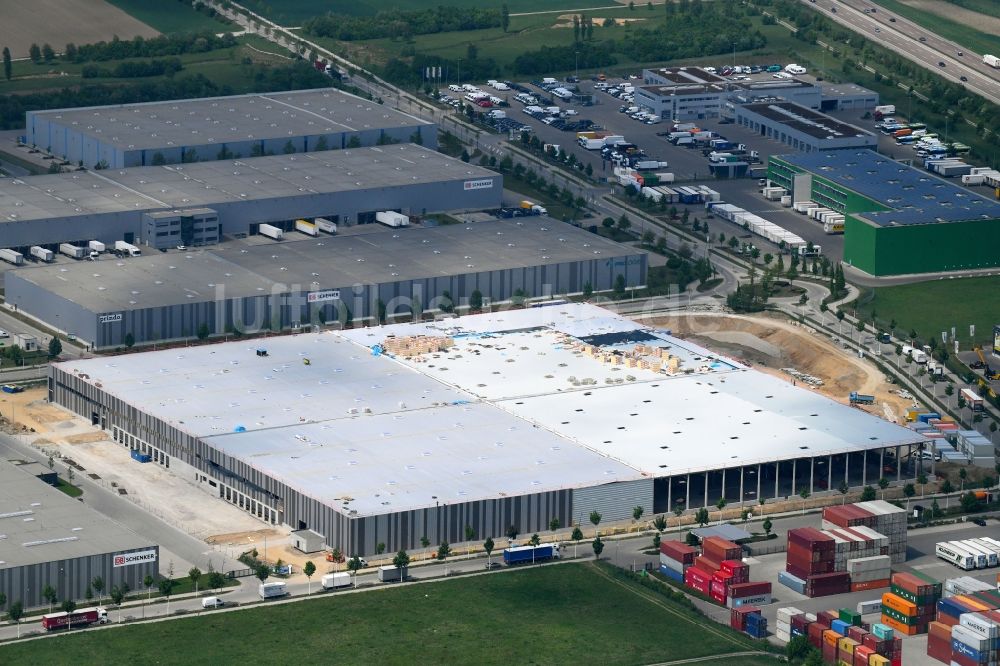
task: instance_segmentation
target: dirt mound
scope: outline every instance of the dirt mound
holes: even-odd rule
[[[103,441],[108,439],[107,434],[102,431],[99,431],[66,436],[64,440],[67,444],[76,445]]]
[[[824,384],[813,389],[846,405],[851,391],[875,395],[877,404],[867,409],[873,414],[896,420],[910,404],[893,393],[893,385],[887,383],[881,371],[873,364],[846,351],[826,337],[786,321],[767,316],[685,315],[651,318],[649,322],[669,329],[679,337],[696,342],[718,353],[736,359],[791,382],[796,381],[780,369],[789,367],[822,379]]]
[[[218,534],[205,538],[205,542],[211,544],[233,544],[235,543],[251,545],[262,542],[266,539],[276,540],[282,537],[281,533],[275,529],[266,528],[257,530]]]

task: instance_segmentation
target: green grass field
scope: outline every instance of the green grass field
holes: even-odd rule
[[[505,4],[505,0],[449,0],[443,3],[437,0],[394,0],[388,3],[377,0],[245,0],[244,6],[251,10],[287,26],[296,26],[312,17],[329,13],[356,15],[373,15],[378,12],[395,10],[408,11],[432,8],[443,4],[449,6],[487,8],[493,7],[498,9]],[[506,0],[510,13],[550,11],[591,7],[612,6],[616,4],[613,0],[544,0],[540,1],[524,0]],[[127,0],[138,4],[143,0]]]
[[[722,658],[725,654],[757,649],[751,639],[700,617],[666,597],[610,575],[594,564],[566,564],[353,594],[339,593],[308,601],[230,613],[219,613],[100,632],[88,632],[58,639],[58,645],[33,642],[0,647],[0,662],[13,664],[34,662],[44,650],[46,664],[133,664],[141,661],[162,664],[232,664],[240,661],[309,664],[568,664],[638,664],[715,655],[720,659],[703,662],[720,666],[774,663],[750,658]]]
[[[915,8],[894,0],[874,0],[875,3],[882,7],[910,20],[942,38],[947,39],[979,53],[995,53],[1000,50],[1000,36],[982,32],[958,22],[952,21],[937,14]]]
[[[117,7],[156,30],[162,33],[198,32],[207,30],[215,32],[223,32],[232,28],[221,22],[193,9],[189,3],[185,4],[172,0],[106,0],[111,4]]]
[[[58,490],[73,498],[81,496],[83,492],[82,489],[77,486],[70,483],[62,478],[58,478]]]
[[[1000,289],[1000,277],[971,278],[938,280],[907,285],[874,289],[874,298],[859,307],[859,311],[869,317],[873,308],[880,322],[897,321],[897,334],[906,335],[914,328],[923,341],[936,336],[939,343],[941,331],[947,331],[950,338],[953,325],[960,340],[960,348],[966,350],[970,349],[969,324],[975,324],[976,342],[991,345],[993,325],[1000,324],[1000,300],[996,297]]]
[[[1000,5],[994,0],[945,0],[951,3],[969,10],[996,17],[1000,17]]]

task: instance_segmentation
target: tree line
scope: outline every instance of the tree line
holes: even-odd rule
[[[148,61],[128,61],[120,63],[112,68],[102,67],[95,64],[89,64],[84,66],[81,71],[81,77],[86,78],[136,78],[156,76],[172,76],[183,69],[183,64],[179,58],[171,58],[155,59]]]
[[[188,53],[200,53],[237,46],[239,42],[231,33],[225,33],[220,36],[210,32],[164,35],[153,38],[136,37],[130,40],[122,40],[116,36],[112,40],[77,46],[73,43],[67,43],[63,52],[59,57],[48,43],[43,45],[32,44],[29,49],[29,57],[34,63],[51,62],[58,58],[71,63],[97,62],[142,57],[146,58],[176,56]]]
[[[407,38],[417,35],[501,27],[502,23],[501,11],[497,9],[484,9],[469,7],[440,6],[435,8],[411,11],[383,11],[371,16],[355,16],[331,13],[310,19],[304,23],[303,29],[309,34],[346,41],[386,38]]]
[[[49,109],[150,102],[177,99],[223,96],[244,92],[268,92],[297,89],[323,88],[331,86],[331,79],[301,60],[287,66],[263,68],[248,68],[244,71],[246,84],[236,91],[230,85],[220,85],[200,73],[165,79],[116,85],[93,84],[53,91],[47,91],[22,95],[0,95],[0,129],[23,129],[26,111]]]

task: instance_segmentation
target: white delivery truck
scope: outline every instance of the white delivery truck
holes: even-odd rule
[[[54,254],[51,250],[38,246],[30,246],[30,254],[37,259],[44,262],[53,262]]]
[[[321,582],[323,589],[328,590],[347,587],[351,586],[351,574],[346,572],[340,572],[327,574],[322,577]]]
[[[318,234],[317,228],[315,224],[299,218],[295,223],[295,230],[311,236],[317,236]]]
[[[409,219],[406,215],[393,211],[378,211],[375,216],[376,221],[390,227],[403,227],[409,225]]]
[[[273,225],[265,224],[260,224],[258,228],[259,233],[262,235],[279,241],[283,239],[283,230]]]
[[[102,242],[95,240],[91,240],[88,244],[90,250],[94,252],[101,253],[106,251],[106,245]]]
[[[336,234],[337,230],[337,224],[324,218],[315,218],[314,223],[318,231],[330,234]]]
[[[134,245],[123,241],[116,241],[114,248],[117,252],[123,253],[133,257],[141,255],[141,250]]]
[[[24,261],[23,255],[16,251],[9,249],[0,249],[0,260],[2,260],[15,265],[22,265]]]
[[[90,251],[88,249],[67,243],[63,243],[59,245],[59,252],[69,257],[76,259],[82,259],[88,255]]]
[[[264,582],[259,585],[258,595],[263,599],[267,599],[281,597],[288,594],[286,583],[282,582]]]
[[[379,567],[378,574],[378,579],[383,582],[400,582],[407,577],[407,567],[399,568],[393,565]]]

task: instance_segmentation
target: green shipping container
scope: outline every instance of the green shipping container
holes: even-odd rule
[[[847,609],[839,609],[838,614],[841,621],[853,626],[861,626],[861,615],[854,611]]]
[[[927,606],[936,602],[940,595],[926,595],[918,596],[905,589],[893,584],[890,586],[891,592],[902,598],[915,604],[918,606]]]

